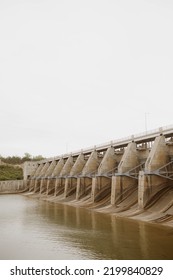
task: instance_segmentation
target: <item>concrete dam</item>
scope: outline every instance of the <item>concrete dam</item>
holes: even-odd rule
[[[54,202],[67,203],[74,206],[81,207],[86,207],[99,211],[140,220],[164,224],[169,226],[173,226],[173,127],[165,127],[132,136],[119,140],[112,141],[105,144],[62,155],[37,162],[25,162],[24,167],[24,180],[20,183],[16,181],[17,186],[12,182],[0,182],[0,192],[3,193],[7,190],[13,192],[24,192],[28,195]]]

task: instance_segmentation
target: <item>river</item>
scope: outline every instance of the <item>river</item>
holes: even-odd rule
[[[173,259],[173,229],[168,227],[130,220],[123,218],[116,218],[114,215],[99,213],[87,209],[61,204],[57,204],[37,199],[23,195],[0,195],[0,260],[13,260],[17,259],[22,260],[35,259],[59,259],[63,260],[82,259],[128,259]]]

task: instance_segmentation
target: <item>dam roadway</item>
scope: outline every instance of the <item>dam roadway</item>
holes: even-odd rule
[[[140,216],[143,211],[149,211],[147,220],[152,221],[163,222],[173,226],[173,130],[173,126],[169,126],[146,132],[136,135],[132,135],[123,139],[113,141],[81,150],[36,162],[25,162],[24,167],[24,172],[23,189],[30,194],[36,194],[42,197],[58,201],[70,201],[75,205],[99,207],[105,211],[109,210],[120,215],[129,216]],[[0,182],[0,190],[3,191],[5,182]],[[10,181],[8,188],[10,190]]]

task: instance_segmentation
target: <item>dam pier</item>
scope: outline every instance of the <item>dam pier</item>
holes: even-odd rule
[[[24,191],[30,194],[36,194],[41,197],[63,201],[67,200],[72,201],[78,205],[99,205],[102,207],[111,208],[111,211],[117,213],[126,213],[128,217],[137,215],[146,209],[155,214],[152,221],[159,221],[168,222],[173,226],[173,127],[164,127],[138,135],[133,135],[124,139],[112,141],[105,144],[96,146],[36,162],[25,162],[23,170],[24,178],[22,182],[0,182],[0,192],[2,193],[6,190],[13,192]]]

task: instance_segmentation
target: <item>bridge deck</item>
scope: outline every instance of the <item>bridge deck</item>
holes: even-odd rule
[[[40,161],[39,163],[43,162],[44,163],[48,161],[50,162],[54,160],[58,160],[63,157],[64,158],[68,158],[70,154],[71,155],[74,157],[79,155],[81,153],[86,154],[84,155],[91,154],[93,150],[95,150],[99,152],[105,151],[111,146],[115,148],[116,149],[122,148],[127,146],[128,144],[129,143],[133,141],[139,144],[145,143],[153,141],[157,136],[162,134],[163,136],[164,134],[165,138],[173,137],[173,126],[167,126],[165,127],[161,127],[157,129],[149,131],[134,135],[128,136],[128,137],[116,140],[110,141],[106,143],[98,145],[93,146],[85,149],[81,149],[70,153],[60,155],[60,156],[55,157]]]

